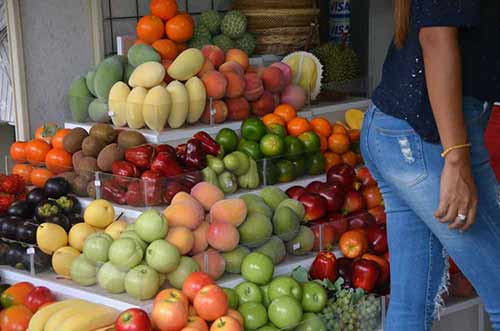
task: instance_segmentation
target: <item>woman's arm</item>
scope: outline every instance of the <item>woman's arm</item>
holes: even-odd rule
[[[423,52],[428,93],[441,140],[442,145],[444,149],[461,144],[467,143],[467,134],[462,106],[462,86],[461,57],[458,39],[458,29],[453,27],[425,27],[420,30],[419,37]],[[434,215],[443,222],[450,222],[450,228],[457,228],[464,231],[473,224],[475,219],[477,201],[476,190],[471,170],[470,151],[466,149],[457,149],[449,153],[446,157],[441,179],[440,206]],[[459,214],[467,215],[467,219],[465,224],[456,219]]]

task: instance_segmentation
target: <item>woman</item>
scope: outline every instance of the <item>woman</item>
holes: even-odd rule
[[[495,331],[500,331],[500,209],[497,197],[497,182],[491,168],[483,137],[491,109],[491,102],[500,98],[500,0],[395,0],[396,34],[384,65],[382,81],[373,95],[374,106],[365,115],[362,136],[362,153],[369,168],[379,183],[388,214],[388,234],[391,259],[391,298],[385,331],[412,331],[429,330],[442,302],[441,295],[446,289],[449,254],[473,285],[484,303]]]

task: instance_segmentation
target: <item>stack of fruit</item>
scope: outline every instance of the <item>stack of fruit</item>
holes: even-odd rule
[[[0,217],[6,213],[8,214],[8,210],[11,205],[16,202],[24,199],[26,194],[26,183],[23,178],[19,174],[9,175],[4,175],[0,173]]]
[[[222,16],[217,12],[213,10],[209,10],[203,12],[200,16],[198,23],[195,29],[194,37],[189,44],[192,47],[201,49],[204,45],[214,45],[226,51],[236,48],[245,52],[249,56],[253,55],[256,45],[255,37],[251,34],[246,32],[247,28],[247,17],[238,11],[230,11]]]

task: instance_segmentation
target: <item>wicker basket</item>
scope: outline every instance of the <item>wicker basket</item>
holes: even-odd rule
[[[317,26],[311,26],[307,27],[290,27],[284,28],[258,29],[253,31],[256,35],[257,42],[256,53],[259,54],[267,54],[284,55],[292,52],[309,48],[319,44],[319,32]]]
[[[309,9],[280,9],[258,10],[245,10],[241,12],[248,17],[248,29],[251,31],[257,29],[262,29],[284,27],[308,27],[311,23],[315,23],[317,22],[320,10],[311,8]]]
[[[233,9],[243,10],[254,9],[254,10],[263,9],[297,9],[304,8],[302,9],[312,8],[316,7],[316,0],[233,0]]]

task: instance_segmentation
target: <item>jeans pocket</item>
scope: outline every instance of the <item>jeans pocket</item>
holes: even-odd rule
[[[417,184],[426,178],[428,174],[424,156],[423,155],[423,144],[420,136],[412,129],[399,130],[379,128],[376,128],[377,134],[375,140],[379,159],[378,162],[380,171],[382,172],[393,181],[403,185],[412,186]]]

